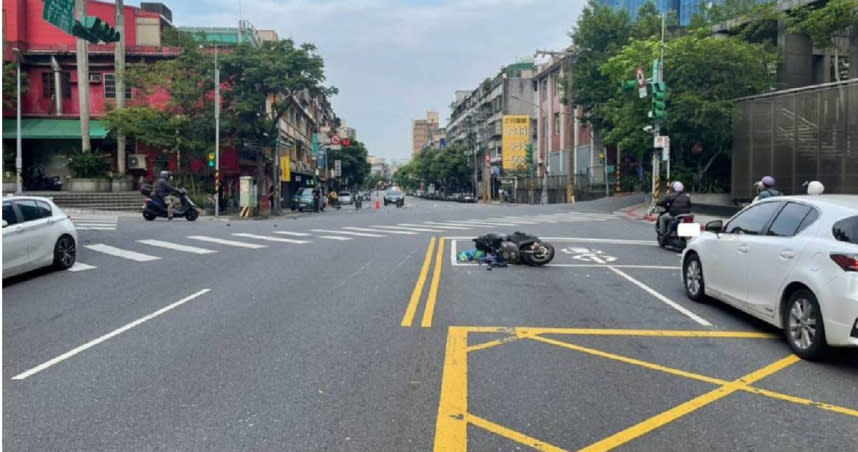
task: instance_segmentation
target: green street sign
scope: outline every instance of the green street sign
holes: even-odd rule
[[[318,134],[314,133],[312,136],[312,154],[314,158],[318,156],[319,148]]]
[[[75,23],[74,10],[75,0],[45,0],[43,10],[43,19],[59,28],[67,33],[72,34]]]
[[[94,44],[101,42],[114,42],[119,41],[119,33],[112,27],[98,17],[90,16],[85,16],[82,21],[75,21],[71,34],[77,37],[82,38]]]

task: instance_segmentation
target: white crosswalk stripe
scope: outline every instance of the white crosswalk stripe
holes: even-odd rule
[[[75,263],[72,267],[67,270],[70,272],[78,272],[95,269],[98,267],[79,262],[75,262]]]
[[[400,230],[404,230],[414,232],[442,232],[442,230],[438,229],[421,228],[413,227],[389,226],[375,225],[372,227],[383,229]]]
[[[318,236],[319,238],[331,240],[344,241],[352,240],[352,238],[348,237],[337,236],[323,235],[322,236]]]
[[[376,238],[387,237],[384,235],[377,234],[363,233],[346,231],[342,231],[319,229],[312,229],[313,232],[319,232],[331,234],[342,234],[351,236],[368,237],[372,237]]]
[[[477,227],[476,225],[466,225],[446,223],[426,221],[425,224],[433,226],[437,225],[437,227],[445,229],[464,230],[473,229]]]
[[[254,249],[266,248],[268,246],[266,245],[245,242],[222,239],[213,237],[203,236],[188,236],[187,238],[195,240],[218,244],[223,245],[243,248]]]
[[[274,231],[275,234],[287,235],[291,236],[302,237],[308,237],[312,236],[312,234],[287,231]]]
[[[428,228],[444,230],[452,230],[463,229],[457,227],[443,226],[423,224],[400,224],[397,226],[401,226],[417,228]]]
[[[103,216],[81,215],[81,216],[71,215],[72,222],[77,230],[116,230],[118,223],[118,216]]]
[[[218,251],[213,250],[178,244],[170,242],[151,239],[137,241],[141,243],[152,246],[157,247],[179,251],[202,255],[205,254],[212,254]]]
[[[245,233],[233,233],[232,235],[239,237],[249,238],[267,241],[286,243],[297,244],[306,244],[311,242],[307,241],[290,239],[277,237],[267,236]]]
[[[381,230],[368,228],[350,227],[345,227],[342,229],[354,230],[354,231],[374,233],[386,233],[402,235],[416,235],[416,232],[401,231],[389,230]]]
[[[94,245],[86,245],[85,248],[113,256],[127,259],[138,262],[145,262],[157,260],[161,258],[132,251],[126,250],[103,244],[96,244]]]

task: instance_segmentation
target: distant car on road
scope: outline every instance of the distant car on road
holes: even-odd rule
[[[354,201],[353,197],[351,193],[346,191],[344,191],[339,193],[339,195],[338,200],[341,205],[349,205],[353,203]]]
[[[10,277],[41,268],[51,266],[60,269],[67,269],[73,266],[76,260],[76,248],[78,241],[77,231],[69,216],[48,198],[25,196],[11,196],[2,199],[2,241],[3,247],[2,258],[3,278]]]
[[[384,205],[386,206],[389,204],[396,204],[397,202],[401,202],[404,204],[405,199],[405,195],[402,191],[395,189],[391,189],[386,192],[384,196]]]
[[[858,347],[858,195],[822,195],[774,197],[759,201],[741,211],[724,224],[721,220],[710,222],[700,236],[691,240],[682,256],[682,277],[688,297],[699,302],[709,296],[716,298],[783,330],[786,340],[795,353],[804,359],[817,359],[823,356],[828,346]]]

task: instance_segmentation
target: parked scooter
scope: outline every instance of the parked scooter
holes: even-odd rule
[[[168,218],[167,209],[158,199],[152,196],[151,191],[151,186],[145,186],[141,190],[141,194],[147,197],[142,208],[142,215],[147,221],[151,221],[158,217]],[[183,187],[179,191],[180,206],[173,208],[173,217],[183,217],[188,221],[195,221],[199,215],[196,205],[190,198]]]
[[[59,177],[46,177],[42,167],[34,167],[25,172],[23,176],[23,185],[26,190],[35,191],[58,191],[62,190],[62,179]]]
[[[516,232],[510,235],[493,233],[487,234],[474,239],[477,249],[491,255],[495,256],[502,261],[514,264],[522,263],[532,266],[540,266],[548,264],[553,259],[555,252],[553,245],[542,241],[536,236],[520,232]]]
[[[681,223],[694,223],[694,214],[681,214],[676,217],[669,223],[667,232],[666,233],[660,230],[659,226],[661,216],[669,214],[666,210],[660,213],[658,220],[655,223],[655,227],[659,246],[663,248],[672,248],[680,250],[684,250],[687,244],[687,238],[678,236],[678,225]]]

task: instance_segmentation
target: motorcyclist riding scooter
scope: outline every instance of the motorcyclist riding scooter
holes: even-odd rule
[[[656,227],[659,245],[663,247],[668,245],[672,245],[683,249],[685,245],[685,238],[677,237],[675,224],[679,221],[688,222],[693,222],[694,217],[691,214],[692,203],[689,195],[684,192],[684,185],[677,181],[672,184],[673,193],[667,196],[656,204],[656,205],[665,209],[659,216]]]
[[[196,220],[199,214],[195,204],[190,198],[185,190],[174,187],[169,183],[170,173],[167,171],[162,171],[159,178],[155,183],[151,190],[144,189],[140,191],[149,198],[143,206],[143,217],[149,221],[153,220],[157,217],[166,217],[171,220],[174,215],[184,216],[188,221],[192,221]]]

